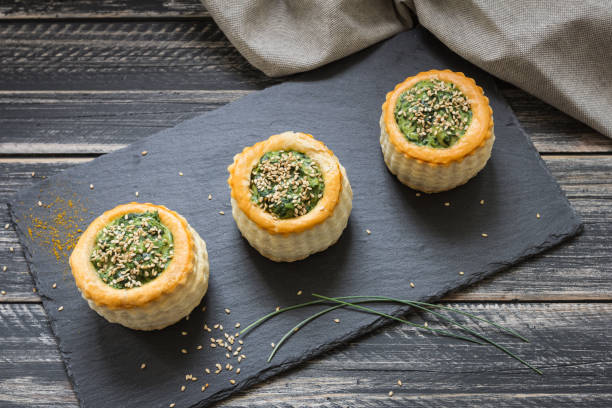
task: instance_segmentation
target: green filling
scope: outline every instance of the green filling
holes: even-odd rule
[[[107,285],[119,289],[127,289],[140,286],[154,279],[163,272],[172,259],[174,250],[172,233],[162,223],[157,212],[148,212],[142,213],[129,213],[107,224],[97,236],[93,252],[90,259],[99,276]]]
[[[268,152],[261,157],[258,163],[252,170],[250,188],[252,201],[258,204],[261,208],[279,218],[283,219],[297,217],[305,214],[312,210],[323,195],[325,185],[321,171],[317,163],[302,152],[281,150]]]
[[[469,102],[463,93],[457,88],[455,84],[434,79],[419,82],[401,95],[395,108],[395,119],[401,131],[409,141],[418,145],[436,148],[447,148],[453,145],[464,135],[472,120],[472,112]]]

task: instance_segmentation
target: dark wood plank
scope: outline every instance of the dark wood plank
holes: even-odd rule
[[[253,68],[232,46],[211,18],[204,17],[196,20],[158,21],[78,21],[8,22],[0,23],[0,41],[3,45],[0,49],[0,90],[180,90],[259,89],[276,82]]]
[[[612,208],[612,156],[546,156],[546,161],[550,169],[559,182],[585,223],[585,232],[575,239],[563,244],[558,248],[526,262],[485,282],[448,297],[448,299],[473,301],[486,300],[536,300],[540,301],[563,300],[612,300],[612,226],[609,221],[609,215]],[[69,166],[91,159],[87,158],[74,159],[70,158],[62,159],[51,158],[27,159],[0,159],[0,195],[7,198],[20,189],[32,185],[43,176],[50,176]],[[32,291],[32,282],[15,233],[12,229],[0,229],[0,265],[8,265],[8,271],[0,274],[0,289],[8,291],[3,300],[35,302],[40,299]],[[8,221],[7,208],[3,205],[0,209],[0,227]],[[13,246],[16,252],[8,252],[8,246]],[[35,171],[35,177],[30,176]]]
[[[110,151],[119,143],[113,137],[129,141],[151,132],[151,127],[142,124],[156,109],[165,112],[155,123],[161,126],[172,126],[181,120],[233,100],[232,92],[260,89],[278,82],[251,67],[229,42],[210,17],[192,21],[102,21],[10,22],[0,23],[0,62],[0,90],[1,120],[11,122],[10,133],[0,136],[12,141],[31,131],[34,143],[45,143],[44,133],[58,134],[63,143],[76,131],[68,126],[70,119],[79,121],[78,131],[94,145],[97,153],[103,149],[102,145],[110,144],[105,151]],[[548,105],[508,84],[500,81],[501,89],[541,152],[612,152],[612,141]],[[230,90],[217,96],[214,105],[199,93],[212,90]],[[95,126],[95,120],[103,116],[109,124],[110,132]],[[161,90],[198,92],[161,92],[157,101],[154,93]],[[34,144],[31,151],[44,150],[44,145]],[[130,104],[127,114],[118,110]],[[67,120],[61,123],[56,115],[61,115]],[[11,152],[22,146],[12,146]],[[54,143],[46,149],[54,150]],[[128,113],[134,121],[128,121]],[[48,115],[52,109],[56,114]]]
[[[472,345],[455,340],[419,333],[408,327],[391,326],[327,354],[297,369],[253,388],[217,405],[228,407],[256,406],[277,407],[297,406],[312,407],[366,406],[371,407],[402,406],[444,406],[521,407],[525,406],[568,407],[605,407],[612,397],[612,349],[608,346],[612,340],[609,328],[612,323],[612,303],[461,304],[450,304],[517,330],[530,339],[532,343],[523,343],[473,323],[467,323],[474,329],[485,330],[494,338],[543,370],[544,377],[536,375],[493,348]],[[40,305],[0,304],[0,346],[4,366],[0,373],[0,406],[53,406],[76,407],[76,401],[62,367],[60,358]],[[197,383],[215,381],[214,377],[202,375]],[[167,401],[159,401],[161,407],[173,401],[170,394]],[[436,320],[426,316],[431,325],[437,325]],[[413,321],[421,321],[422,316],[412,316]],[[403,381],[402,387],[397,385],[398,379]]]
[[[5,154],[85,154],[110,152],[163,129],[174,126],[185,120],[233,101],[252,91],[245,90],[197,91],[80,91],[24,92],[14,93],[0,92],[0,127],[7,130],[0,135],[0,153]]]
[[[21,19],[85,18],[89,19],[96,18],[175,18],[186,17],[191,18],[208,16],[206,9],[199,0],[177,0],[165,1],[139,0],[73,0],[69,1],[53,0],[40,1],[34,0],[3,0],[0,4],[0,18]]]
[[[185,120],[221,106],[253,91],[250,90],[219,90],[145,91],[0,91],[0,125],[4,130],[0,136],[0,154],[85,154],[110,152],[165,128],[172,127]],[[517,89],[505,87],[503,92],[535,144],[541,153],[568,152],[612,152],[612,140],[598,134],[570,117]]]

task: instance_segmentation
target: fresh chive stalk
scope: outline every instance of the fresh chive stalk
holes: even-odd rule
[[[338,304],[320,311],[301,321],[285,334],[276,345],[268,358],[269,363],[284,342],[293,334],[307,324],[323,315],[339,308],[348,307],[397,321],[418,328],[446,336],[452,337],[482,345],[490,344],[542,376],[541,371],[525,361],[498,343],[449,317],[430,309],[434,308],[460,314],[491,325],[523,341],[528,342],[526,338],[515,331],[500,325],[487,319],[482,318],[470,313],[453,308],[429,303],[382,296],[355,296],[329,297],[312,294],[319,299],[283,308],[270,313],[258,319],[243,329],[239,334],[243,335],[271,318],[288,311],[319,304],[333,302]],[[371,308],[359,305],[363,303],[377,303],[379,302],[404,304],[430,313],[451,324],[458,327],[473,336],[484,341],[484,343],[474,338],[466,337],[446,330],[436,329],[410,322],[404,319],[381,312]],[[353,301],[346,300],[358,299]]]

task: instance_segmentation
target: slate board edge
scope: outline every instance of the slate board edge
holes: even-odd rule
[[[224,390],[209,396],[206,401],[203,400],[191,406],[191,408],[202,408],[224,399],[239,391],[245,390],[252,386],[275,376],[289,369],[296,368],[301,364],[347,343],[360,338],[380,328],[393,324],[391,320],[382,317],[375,320],[371,324],[363,326],[333,342],[326,343],[308,353],[303,355],[300,359],[283,362],[261,370],[259,374],[243,382],[238,382],[234,388]],[[452,288],[446,288],[441,290],[429,297],[424,301],[432,303],[450,293],[459,291],[473,284],[510,268],[534,256],[542,253],[544,248],[551,250],[563,242],[575,236],[583,231],[583,224],[571,206],[574,216],[574,223],[571,229],[562,234],[551,234],[541,243],[530,248],[523,254],[508,263],[501,262],[501,266],[486,273],[475,275],[460,286]],[[56,320],[47,314],[48,302],[49,298],[41,293],[42,303],[63,361],[65,370],[71,382],[71,386],[77,397],[80,406],[84,406],[78,391],[78,387],[73,386],[79,383],[69,367],[70,354],[63,351],[61,339],[56,336]],[[9,211],[20,241],[26,238],[24,233],[14,221],[16,217],[10,202],[8,203]],[[400,306],[388,314],[399,317],[408,315],[412,308],[404,306]],[[24,245],[24,252],[26,260],[30,269],[34,269],[31,254]],[[29,271],[37,287],[39,283],[36,274]]]
[[[384,317],[380,317],[367,326],[363,326],[333,342],[325,343],[311,352],[303,355],[301,359],[284,362],[260,371],[259,375],[251,377],[250,381],[240,382],[234,388],[219,392],[210,396],[207,401],[191,405],[190,408],[203,408],[221,400],[225,399],[239,391],[245,390],[251,386],[262,382],[290,369],[297,367],[301,364],[339,347],[373,332],[374,330],[394,324],[400,324]],[[504,263],[499,267],[488,272],[473,277],[460,286],[443,289],[422,301],[429,303],[434,303],[446,295],[466,288],[475,283],[499,273],[523,262],[528,259],[552,249],[569,239],[574,237],[583,231],[583,225],[580,219],[575,215],[575,222],[570,230],[562,234],[551,234],[540,244],[532,247],[512,262]],[[400,306],[388,314],[397,317],[408,316],[413,309],[409,306]],[[514,361],[518,368],[527,370],[529,369]]]

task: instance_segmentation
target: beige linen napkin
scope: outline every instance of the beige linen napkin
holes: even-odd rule
[[[455,52],[486,71],[527,91],[608,136],[612,138],[612,0],[514,0],[510,1],[476,0],[249,0],[235,2],[220,0],[202,0],[216,22],[232,43],[250,63],[270,76],[280,76],[309,70],[346,56],[413,26],[417,21]]]

